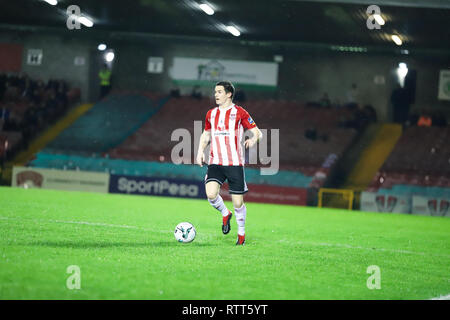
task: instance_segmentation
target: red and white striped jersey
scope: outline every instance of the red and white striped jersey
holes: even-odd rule
[[[226,166],[244,166],[245,161],[242,140],[245,130],[255,128],[256,124],[245,109],[239,106],[233,104],[224,110],[217,107],[209,110],[206,116],[205,125],[205,131],[211,131],[210,153],[208,165],[214,164]]]

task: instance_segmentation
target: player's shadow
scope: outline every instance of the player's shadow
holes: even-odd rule
[[[174,241],[159,241],[137,242],[127,242],[121,241],[113,242],[108,242],[78,241],[69,241],[65,240],[59,241],[47,241],[36,241],[23,243],[23,245],[32,246],[52,247],[57,248],[78,248],[82,249],[87,248],[108,248],[131,247],[137,248],[160,247],[182,247],[187,245],[191,246],[200,247],[204,247],[215,246],[215,244],[198,242],[194,242],[187,244],[181,244]]]

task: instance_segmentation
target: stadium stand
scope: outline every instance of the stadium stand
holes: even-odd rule
[[[46,83],[41,80],[31,79],[28,75],[24,74],[15,75],[11,74],[0,74],[0,141],[3,141],[0,151],[0,157],[5,156],[8,160],[18,151],[27,147],[29,141],[49,125],[53,123],[63,115],[67,111],[68,107],[79,99],[81,91],[77,88],[70,88],[64,80],[59,80],[51,79]]]
[[[121,92],[112,94],[97,104],[40,152],[30,164],[35,167],[106,172],[129,175],[170,177],[200,180],[204,177],[204,169],[194,165],[176,165],[171,162],[171,149],[180,141],[171,141],[171,135],[174,130],[185,127],[194,138],[194,120],[201,121],[203,127],[205,115],[214,103],[208,98],[195,98],[188,96],[173,98],[154,93]],[[249,165],[246,171],[247,183],[278,185],[305,188],[310,187],[318,188],[322,186],[336,161],[355,138],[357,131],[353,128],[341,128],[339,122],[346,110],[325,108],[310,108],[298,102],[269,100],[254,100],[246,102],[244,106],[254,118],[261,129],[280,129],[280,172],[276,175],[260,175],[259,166]],[[317,137],[308,137],[304,131],[313,127]],[[193,153],[188,162],[194,163]]]
[[[314,176],[317,172],[327,173],[328,168],[321,168],[331,154],[339,158],[355,136],[356,130],[349,128],[339,128],[338,124],[343,110],[331,109],[313,109],[296,102],[271,100],[254,100],[246,102],[244,107],[254,118],[260,129],[280,129],[280,169],[288,171],[301,173],[302,177],[291,184],[306,187],[310,186]],[[171,140],[171,133],[178,128],[186,128],[194,137],[194,120],[204,122],[205,115],[214,103],[208,98],[197,99],[189,96],[181,96],[180,98],[170,99],[164,107],[133,134],[121,144],[108,152],[111,158],[146,161],[170,161],[172,147],[179,142],[166,143]],[[308,139],[303,132],[312,125],[319,133],[317,139]],[[277,184],[277,177],[267,177],[259,178],[262,183]],[[193,155],[189,160],[194,163]],[[323,184],[324,179],[319,179]]]
[[[450,127],[427,127],[414,126],[407,128],[395,147],[393,151],[381,168],[377,173],[367,191],[375,192],[380,190],[390,192],[395,192],[403,194],[420,194],[434,196],[441,196],[445,195],[450,196],[450,145],[447,143],[450,139]]]
[[[94,105],[94,107],[81,117],[47,146],[44,151],[46,152],[83,154],[102,153],[107,151],[112,147],[120,143],[138,128],[150,117],[157,112],[167,98],[162,98],[154,102],[150,99],[151,95],[121,94],[112,94],[105,99]]]

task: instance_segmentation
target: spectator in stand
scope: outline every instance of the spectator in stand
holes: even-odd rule
[[[359,131],[363,130],[367,124],[366,115],[363,108],[361,107],[357,104],[355,109],[354,109],[352,113],[352,117],[350,127],[351,127]]]
[[[0,74],[0,101],[2,101],[6,90],[6,85],[7,79],[6,75],[2,74]]]
[[[7,157],[7,151],[9,143],[7,137],[4,137],[0,136],[0,167],[2,172],[4,169],[4,165],[6,161]]]
[[[50,95],[45,104],[45,107],[46,115],[48,115],[48,120],[49,118],[50,122],[53,122],[54,121],[58,113],[59,105],[57,100],[56,97],[55,89],[51,89],[50,91]]]
[[[68,89],[68,86],[64,80],[60,80],[58,83],[58,85],[56,87],[60,89],[64,92],[67,93]]]
[[[20,95],[21,94],[22,94],[25,88],[27,75],[25,74],[20,74],[17,78],[16,86],[18,87]]]
[[[21,129],[23,140],[23,147],[27,149],[29,142],[33,136],[38,130],[39,120],[39,110],[35,107],[31,107],[26,110],[24,117],[21,124]]]
[[[176,87],[176,88],[171,89],[170,94],[171,97],[175,98],[179,98],[181,97],[180,90],[180,89]]]
[[[5,102],[7,102],[11,101],[15,99],[14,94],[14,89],[13,84],[14,82],[12,78],[11,77],[7,77],[5,83],[5,88],[4,95],[3,97]]]
[[[365,120],[367,123],[377,122],[377,116],[376,111],[372,105],[365,105],[363,109],[364,116]]]
[[[306,129],[304,133],[305,138],[306,138],[310,140],[315,141],[317,138],[317,131],[315,127],[311,126]]]
[[[417,126],[422,127],[431,127],[432,125],[432,118],[429,112],[425,111],[420,115],[418,122],[417,121]]]
[[[3,127],[3,131],[18,131],[20,130],[17,119],[16,118],[13,112],[11,112],[4,122]]]
[[[31,95],[31,101],[30,101],[33,107],[38,107],[41,105],[42,99],[42,92],[36,87],[33,91]]]
[[[197,84],[193,89],[191,95],[192,98],[199,99],[199,101],[202,97],[202,93],[199,90],[200,88]]]
[[[447,120],[444,113],[441,111],[439,111],[435,113],[435,114],[432,118],[432,120],[433,126],[442,127],[446,127],[447,125]]]
[[[331,102],[329,98],[327,93],[324,93],[321,99],[320,98],[320,103],[321,107],[328,108],[332,107],[331,106]]]
[[[64,110],[68,107],[67,87],[64,84],[60,84],[58,87],[56,94],[56,98],[59,103],[63,111]]]
[[[332,104],[333,107],[337,109],[341,108],[342,106],[340,101],[337,97]]]
[[[242,103],[246,101],[246,95],[244,91],[239,89],[236,92],[233,100],[237,102],[238,102]]]
[[[4,123],[8,121],[9,116],[10,112],[7,108],[2,107],[1,109],[0,107],[0,130],[1,132],[4,126]]]
[[[354,108],[359,105],[359,91],[357,86],[354,82],[351,87],[347,92],[346,96],[347,100],[346,104]]]
[[[25,79],[25,84],[24,89],[22,93],[22,97],[26,100],[31,100],[36,84],[33,82],[27,75]]]
[[[417,125],[420,115],[416,112],[412,112],[408,117],[408,118],[405,124],[406,127],[415,126]]]
[[[409,117],[409,111],[411,102],[410,93],[405,89],[398,85],[396,89],[392,91],[391,97],[391,101],[393,109],[393,121],[400,124],[404,125]]]
[[[339,127],[352,128],[357,129],[355,130],[362,131],[366,127],[368,123],[372,121],[376,121],[376,114],[374,110],[372,112],[373,107],[366,105],[364,108],[354,104],[346,104],[346,111],[340,117],[338,124]]]
[[[44,127],[56,119],[68,105],[68,87],[64,80],[51,79],[47,82],[40,80],[35,81],[26,74],[17,75],[12,75],[0,74],[0,102],[6,103],[0,106],[0,131],[14,131],[22,133],[22,147],[27,147],[30,139]],[[19,104],[26,108],[22,115],[22,108],[14,109],[9,110],[9,104],[14,105]],[[19,150],[14,146],[14,152]]]
[[[42,80],[38,80],[36,83],[36,84],[33,89],[33,91],[31,95],[31,101],[33,106],[36,107],[41,107],[42,104],[45,91],[45,85],[43,81]]]
[[[47,84],[46,89],[50,89],[50,90],[52,89],[57,90],[59,85],[59,82],[55,80],[51,79],[50,78]]]
[[[0,119],[2,119],[6,121],[7,120],[8,120],[10,112],[9,109],[5,108],[6,107],[1,107],[0,110]]]

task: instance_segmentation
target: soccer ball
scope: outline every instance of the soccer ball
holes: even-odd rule
[[[191,242],[195,239],[196,233],[195,227],[190,223],[188,222],[180,222],[176,227],[174,233],[175,238],[178,242],[187,243]]]

